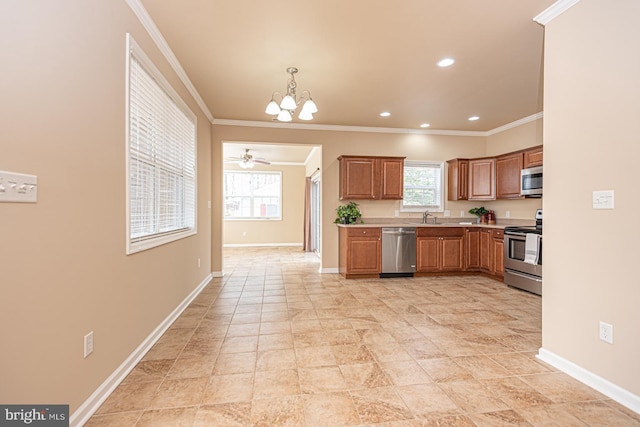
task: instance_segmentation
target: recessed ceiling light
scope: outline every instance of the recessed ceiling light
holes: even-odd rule
[[[438,66],[441,67],[447,67],[452,65],[453,63],[454,65],[455,60],[452,58],[446,57],[448,58],[444,58],[437,63]]]
[[[426,128],[430,126],[430,124],[426,123],[424,123],[419,126],[422,128]]]
[[[467,119],[470,121],[475,121],[479,119],[479,116],[472,116]]]
[[[386,111],[385,112],[381,112],[380,115],[382,117],[387,117],[391,115],[391,113]]]

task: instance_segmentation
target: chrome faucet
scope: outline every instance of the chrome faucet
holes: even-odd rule
[[[423,214],[423,223],[426,224],[427,224],[428,218],[430,216],[432,216],[428,209]]]

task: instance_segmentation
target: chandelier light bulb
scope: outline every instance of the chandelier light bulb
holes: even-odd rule
[[[317,107],[314,101],[310,98],[303,104],[303,108],[302,111],[308,112],[312,114],[317,113],[318,111]]]
[[[294,99],[291,95],[286,95],[283,99],[280,104],[280,108],[284,110],[295,110],[297,105],[296,106],[296,102]]]
[[[304,120],[312,120],[313,118],[313,114],[309,111],[305,110],[304,107],[303,108],[298,117],[299,119]]]
[[[268,104],[265,110],[266,113],[270,115],[276,115],[280,113],[280,108],[275,100],[272,98],[270,102]]]
[[[277,120],[285,122],[288,122],[292,120],[292,117],[289,111],[285,109],[282,109],[278,115],[277,118]]]

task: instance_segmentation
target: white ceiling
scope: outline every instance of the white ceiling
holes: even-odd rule
[[[533,21],[534,17],[553,4],[554,0],[406,0],[393,2],[386,0],[308,0],[297,2],[280,0],[260,1],[236,0],[139,0],[156,25],[214,118],[214,123],[263,122],[271,126],[277,123],[264,110],[274,91],[284,92],[289,75],[285,71],[288,66],[297,66],[298,95],[309,89],[320,111],[310,123],[294,119],[295,125],[341,126],[391,128],[395,131],[430,132],[446,131],[465,132],[486,132],[541,112],[543,87],[542,65],[543,49],[543,27]],[[291,161],[265,147],[254,147],[256,156],[276,161]],[[448,68],[439,68],[435,63],[446,56],[456,58],[456,63]],[[391,117],[379,117],[381,111],[391,111]],[[467,121],[472,114],[481,117],[476,122]],[[423,122],[432,125],[425,131],[419,127]],[[244,146],[225,149],[244,151]],[[297,153],[294,162],[305,154]]]
[[[227,159],[240,157],[245,153],[245,149],[250,149],[249,153],[256,158],[261,158],[271,162],[272,164],[297,165],[304,165],[315,147],[311,145],[279,144],[269,144],[249,142],[225,142],[223,145],[223,158]]]

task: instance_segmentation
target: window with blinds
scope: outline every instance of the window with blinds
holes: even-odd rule
[[[195,234],[196,230],[196,117],[189,109],[131,37],[127,38],[128,51],[127,84],[127,253],[131,254]]]
[[[423,211],[428,209],[432,211],[443,211],[443,199],[444,167],[443,162],[411,161],[405,161],[404,168],[404,194],[401,209],[403,211]]]

